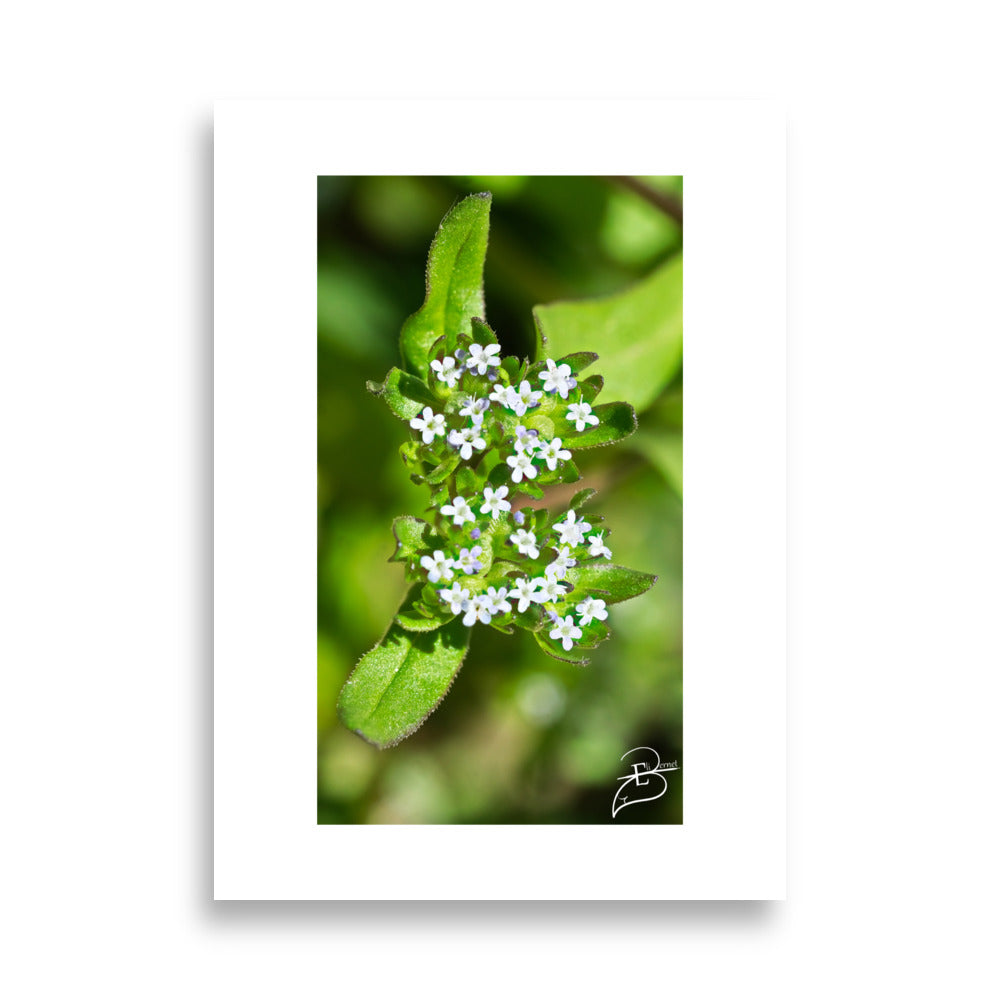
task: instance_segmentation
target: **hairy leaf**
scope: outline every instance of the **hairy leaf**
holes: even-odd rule
[[[580,563],[568,571],[567,580],[574,586],[575,590],[599,595],[609,604],[618,603],[638,596],[650,589],[657,580],[658,576],[601,561]]]
[[[575,431],[575,424],[570,424],[562,439],[565,446],[574,451],[604,446],[622,440],[635,432],[637,425],[637,419],[633,407],[626,403],[614,402],[593,407],[593,413],[601,422],[596,426],[588,426],[581,432]]]
[[[419,553],[435,546],[443,544],[441,540],[435,535],[430,524],[423,520],[409,515],[396,517],[391,528],[397,542],[396,550],[388,561],[409,563],[415,560]]]
[[[446,694],[462,664],[468,648],[470,630],[456,619],[430,632],[409,632],[397,623],[393,624],[379,644],[362,657],[341,690],[338,712],[343,724],[380,749],[392,746],[416,730]]]
[[[430,248],[426,276],[426,298],[420,309],[406,320],[401,333],[400,348],[406,370],[426,377],[429,370],[431,345],[442,335],[447,353],[454,352],[460,334],[470,334],[472,317],[484,317],[483,272],[488,236],[491,194],[483,193],[469,196],[455,205],[442,221]]]
[[[587,349],[601,352],[601,368],[607,391],[614,398],[630,400],[638,411],[643,411],[675,376],[681,364],[683,329],[682,302],[683,263],[681,255],[677,255],[640,282],[624,292],[610,297],[559,303],[535,307],[535,315],[538,338],[536,358],[545,359]]]
[[[438,407],[439,403],[430,392],[422,380],[397,368],[392,368],[382,384],[371,381],[366,382],[368,391],[384,400],[395,415],[401,419],[408,420],[420,414],[425,406]]]

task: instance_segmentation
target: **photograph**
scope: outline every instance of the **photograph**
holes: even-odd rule
[[[318,824],[683,824],[683,179],[679,176],[321,176],[317,180],[317,820]]]

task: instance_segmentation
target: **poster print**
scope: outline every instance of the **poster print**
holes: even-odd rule
[[[518,176],[514,177],[320,176],[317,184],[318,700],[317,820],[321,824],[682,824],[683,182],[681,177]]]

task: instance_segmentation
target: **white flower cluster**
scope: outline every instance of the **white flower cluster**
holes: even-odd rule
[[[454,614],[464,613],[463,623],[468,626],[478,621],[488,624],[495,616],[511,612],[514,601],[520,614],[526,612],[532,604],[567,606],[566,596],[570,588],[563,582],[578,562],[574,550],[587,549],[586,555],[611,557],[611,553],[603,541],[603,532],[587,536],[592,526],[571,510],[552,529],[560,541],[551,547],[556,554],[544,567],[541,575],[520,577],[513,580],[510,589],[490,587],[483,593],[475,593],[458,582],[437,592]],[[608,616],[605,601],[590,595],[574,606],[580,620],[577,626],[571,613],[561,616],[554,610],[547,611],[555,625],[548,634],[568,651],[583,634],[581,629],[595,620],[604,621]],[[448,556],[442,549],[420,559],[430,583],[453,580],[457,569],[470,577],[482,571],[482,546],[476,545],[462,549],[456,557]],[[486,487],[478,503],[480,513],[496,519],[511,509],[506,485],[495,489]],[[519,554],[533,561],[540,558],[541,550],[536,532],[520,527],[510,534],[509,540]],[[440,509],[458,527],[476,520],[474,509],[465,497],[457,496]],[[480,538],[479,529],[472,529],[472,540]]]
[[[468,627],[477,621],[488,624],[496,617],[537,607],[551,619],[548,636],[569,652],[591,622],[607,620],[606,602],[593,596],[572,595],[567,578],[580,559],[611,557],[602,532],[591,533],[591,525],[571,510],[544,535],[536,534],[534,519],[526,525],[524,510],[513,513],[514,531],[503,518],[511,511],[511,486],[484,486],[481,495],[451,496],[437,509],[446,521],[445,537],[471,527],[465,537],[419,558],[429,584],[449,583],[436,591],[441,599]],[[573,457],[563,439],[601,424],[588,401],[568,402],[578,383],[569,364],[547,360],[534,385],[527,377],[508,384],[508,370],[502,368],[499,345],[473,343],[429,363],[435,379],[448,388],[441,414],[428,405],[408,422],[426,445],[447,444],[466,462],[489,449],[499,449],[513,485],[535,479],[544,468],[552,472]],[[493,563],[494,545],[505,540],[518,553],[513,562],[530,562],[521,576],[514,571],[502,586],[486,586]],[[555,426],[549,441],[532,424],[545,425]],[[463,380],[464,375],[487,378],[493,389],[473,380]],[[488,520],[481,530],[475,522],[481,517]],[[465,422],[461,427],[449,414],[456,414]],[[440,450],[430,457],[440,462]],[[486,530],[490,536],[476,545]]]
[[[469,418],[471,426],[448,429],[445,416],[434,412],[429,406],[409,421],[411,427],[420,433],[424,444],[432,444],[437,437],[444,437],[465,462],[488,449],[490,434],[484,427],[486,413],[493,403],[521,418],[540,407],[546,394],[557,395],[565,400],[578,383],[567,363],[559,364],[548,358],[545,370],[540,373],[541,389],[534,388],[529,380],[523,378],[518,385],[497,384],[487,398],[477,399],[475,395],[468,396],[457,414]],[[514,453],[505,458],[514,484],[537,477],[541,462],[551,471],[555,471],[560,461],[570,461],[572,455],[558,435],[548,442],[540,437],[537,431],[518,424],[514,440]],[[496,381],[501,362],[499,345],[493,344],[483,345],[472,343],[467,350],[456,351],[455,355],[433,360],[430,366],[438,380],[453,391],[465,371]],[[570,403],[561,417],[579,432],[601,423],[588,402]],[[551,406],[547,403],[546,413],[552,413]]]

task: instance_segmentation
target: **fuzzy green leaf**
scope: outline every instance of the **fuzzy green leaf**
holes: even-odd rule
[[[420,553],[444,544],[442,540],[435,535],[431,525],[421,519],[408,515],[396,517],[391,528],[397,542],[396,550],[388,561],[393,562],[412,563]]]
[[[681,255],[677,255],[644,279],[624,292],[613,296],[572,302],[561,302],[536,307],[535,316],[538,332],[537,359],[555,358],[573,351],[594,350],[602,353],[601,368],[608,392],[614,398],[630,400],[638,411],[644,410],[676,375],[681,365],[683,329],[682,300],[683,264]]]
[[[428,375],[432,344],[442,335],[447,353],[453,352],[461,334],[470,335],[472,317],[484,317],[483,273],[488,237],[491,194],[483,193],[469,196],[455,205],[442,221],[430,248],[426,276],[426,298],[420,309],[406,320],[401,333],[400,348],[406,369],[423,377]]]
[[[397,368],[392,368],[381,385],[371,380],[366,383],[368,391],[384,400],[394,414],[401,419],[408,420],[420,414],[425,406],[438,407],[439,403],[422,380]]]
[[[591,488],[586,488],[577,492],[570,501],[569,509],[574,510],[578,510],[592,498],[598,491]]]
[[[580,563],[568,571],[567,579],[574,587],[575,592],[597,594],[609,604],[618,603],[638,596],[650,589],[657,582],[658,576],[611,564],[602,560],[596,562]]]
[[[637,419],[635,411],[631,405],[619,401],[594,407],[593,413],[601,422],[596,426],[587,426],[583,432],[577,432],[573,424],[562,439],[564,446],[573,451],[605,446],[624,439],[634,433],[637,427]]]
[[[341,690],[338,712],[342,722],[360,736],[381,749],[392,746],[414,732],[438,705],[451,686],[467,652],[471,632],[458,618],[430,632],[409,632],[394,622],[380,643],[362,657]]]
[[[470,323],[470,330],[472,338],[474,342],[482,345],[493,344],[497,344],[498,340],[495,333],[485,320],[477,316],[471,318]]]

